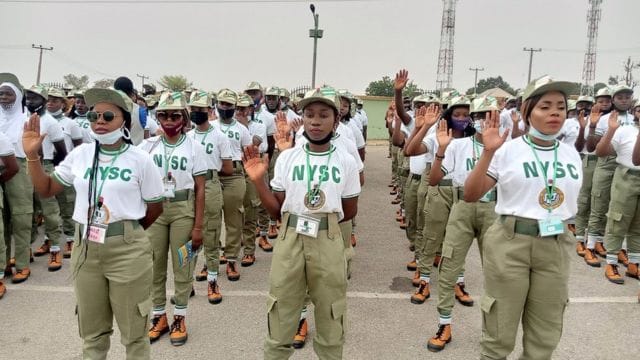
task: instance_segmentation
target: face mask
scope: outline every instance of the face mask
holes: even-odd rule
[[[111,132],[103,134],[99,134],[92,131],[91,132],[90,134],[92,138],[96,140],[101,144],[108,145],[112,145],[116,143],[119,139],[123,137],[123,133],[122,128],[119,128]]]
[[[539,131],[533,127],[531,126],[529,130],[529,135],[544,141],[552,141],[556,139],[560,134],[560,132],[553,134],[547,135],[549,134],[544,134]]]
[[[255,99],[254,101],[254,105],[257,109],[259,107],[261,99],[259,97]]]
[[[62,109],[60,109],[54,112],[47,112],[54,117],[58,117],[62,115]]]
[[[482,134],[482,120],[475,120],[474,123],[474,129],[475,129],[477,133]]]
[[[42,104],[31,103],[27,103],[26,106],[30,113],[36,113],[41,114],[43,109],[44,109],[44,105]]]
[[[311,143],[315,145],[323,145],[328,143],[329,142],[330,142],[334,135],[334,133],[333,131],[329,133],[326,137],[320,140],[314,140],[310,138],[306,132],[305,130],[302,135]]]
[[[221,110],[223,109],[218,109],[218,111],[220,115],[221,118],[226,120],[229,119],[233,118],[233,117],[235,113],[235,108],[231,108],[233,109]]]
[[[173,137],[179,134],[181,131],[183,127],[183,123],[179,125],[174,127],[169,128],[167,127],[162,127],[163,130],[166,135],[170,137]]]
[[[471,118],[469,117],[466,117],[462,118],[452,118],[451,124],[453,130],[463,131],[471,122]]]
[[[205,112],[192,112],[190,115],[190,117],[191,121],[195,123],[196,125],[200,125],[204,123],[208,120],[208,114]]]

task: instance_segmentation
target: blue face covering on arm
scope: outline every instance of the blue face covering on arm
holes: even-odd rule
[[[139,115],[140,123],[143,129],[145,129],[147,120],[147,109],[142,107],[140,107],[139,110]]]

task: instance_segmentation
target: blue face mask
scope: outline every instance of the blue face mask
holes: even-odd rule
[[[475,120],[474,123],[474,129],[475,129],[477,133],[482,134],[482,120]]]
[[[560,131],[554,134],[544,134],[539,131],[533,127],[531,126],[530,125],[529,134],[529,135],[544,141],[551,141],[556,140],[556,138],[560,135]]]
[[[471,123],[471,119],[470,117],[456,118],[452,117],[451,121],[452,129],[460,131],[462,131]]]

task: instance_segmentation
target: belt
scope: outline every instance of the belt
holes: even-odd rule
[[[412,172],[411,177],[411,179],[414,180],[421,180],[422,176],[423,175],[417,174],[413,174]]]
[[[218,173],[216,171],[212,170],[208,170],[206,174],[205,175],[205,179],[208,180],[218,179]]]
[[[539,227],[538,220],[518,217],[514,216],[510,216],[516,218],[515,219],[514,228],[514,233],[535,237],[539,237]],[[503,224],[509,216],[501,215],[500,220]]]
[[[108,224],[106,233],[106,237],[120,236],[124,235],[124,228],[126,222],[132,222],[133,228],[136,228],[141,225],[136,220],[124,220]],[[80,225],[80,230],[84,235],[84,225]]]
[[[451,179],[442,179],[438,184],[438,186],[452,186],[453,184]]]
[[[243,165],[242,161],[236,160],[234,161],[232,161],[233,167],[236,168],[242,168],[243,170]]]
[[[174,196],[175,197],[166,199],[167,200],[172,203],[175,202],[185,201],[189,199],[190,191],[192,190],[186,189],[183,190],[179,190],[174,192]]]
[[[595,155],[591,154],[584,154],[580,153],[581,160],[582,159],[584,159],[586,157],[588,161],[593,161],[598,159],[599,158]]]
[[[638,169],[634,169],[628,168],[627,173],[628,174],[636,176],[640,176],[640,170]]]
[[[485,203],[491,202],[495,202],[497,199],[497,190],[494,188],[489,192],[488,199],[485,200],[481,198],[478,202]],[[458,187],[460,188],[457,188],[458,199],[460,200],[464,199],[464,188],[462,187]]]
[[[290,227],[295,228],[297,225],[298,219],[298,215],[294,214],[289,214],[289,216],[287,226]],[[316,220],[320,220],[320,222],[318,230],[328,230],[328,219],[326,216]],[[309,217],[314,217],[311,215],[309,215]]]
[[[53,164],[53,160],[43,160],[43,164],[46,165]]]

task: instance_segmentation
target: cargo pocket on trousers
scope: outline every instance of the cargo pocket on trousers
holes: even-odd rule
[[[482,320],[483,320],[482,329],[483,336],[487,336],[493,339],[499,339],[498,328],[499,319],[498,316],[498,311],[496,303],[496,299],[488,295],[484,294],[481,299]]]
[[[137,309],[138,315],[142,318],[139,320],[134,318],[131,322],[129,331],[130,339],[133,340],[142,337],[147,334],[148,327],[149,321],[149,316],[152,306],[152,302],[151,298],[149,298],[137,304]]]
[[[268,330],[269,336],[273,339],[280,340],[280,321],[278,312],[278,308],[277,304],[278,302],[277,298],[269,294],[267,300],[267,320]]]
[[[346,320],[346,299],[340,299],[331,304],[331,308],[332,316],[333,320],[339,321],[342,327],[341,338],[344,337],[345,331],[346,325],[347,327]]]
[[[77,318],[78,325],[78,329],[79,337],[82,338],[83,338],[82,326],[80,313],[78,309],[78,305],[76,305],[75,308],[75,314]]]

